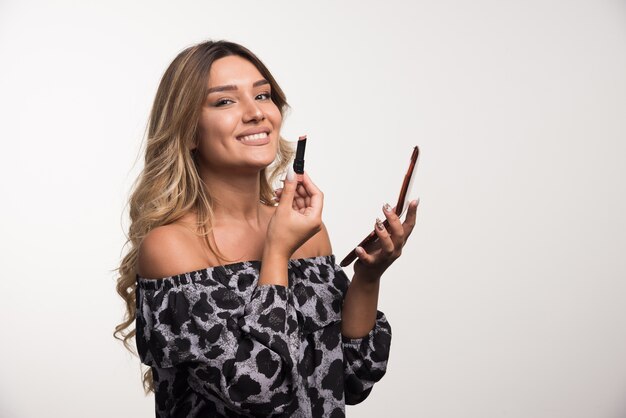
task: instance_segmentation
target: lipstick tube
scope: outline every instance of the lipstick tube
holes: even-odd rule
[[[304,135],[299,137],[297,146],[296,153],[293,165],[294,172],[296,173],[296,178],[298,182],[303,182],[304,164],[304,157],[307,138],[308,136]]]

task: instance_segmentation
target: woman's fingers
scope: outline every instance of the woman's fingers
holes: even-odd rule
[[[404,244],[410,235],[416,223],[416,214],[420,199],[410,202],[405,220],[402,225],[404,229]]]
[[[298,196],[304,198],[310,197],[301,183],[300,182],[296,188],[296,196]],[[273,190],[278,197],[282,193],[283,187]]]
[[[295,208],[299,210],[307,207],[305,200],[305,199],[300,196],[296,195],[294,199],[294,202]]]
[[[420,200],[418,199],[409,203],[407,216],[403,224],[395,211],[395,207],[387,210],[384,205],[383,210],[389,225],[386,229],[381,221],[378,217],[374,228],[378,239],[374,241],[365,250],[361,247],[357,247],[357,256],[363,263],[372,267],[381,268],[380,273],[397,258],[401,255],[402,249],[408,237],[414,228],[416,220],[416,210]]]
[[[305,170],[303,174],[303,179],[302,183],[304,187],[306,192],[310,198],[310,200],[306,207],[306,212],[318,214],[321,216],[321,212],[323,207],[323,193],[312,181],[308,175],[308,174]]]
[[[296,192],[294,196],[295,207],[299,209],[303,209],[310,205],[310,197],[304,193],[304,189],[302,185],[297,185]],[[275,197],[276,195],[275,201],[279,202],[281,197],[283,188],[279,188],[274,191]]]
[[[303,175],[303,182],[298,183],[294,197],[294,209],[302,210],[303,209],[311,208],[311,211],[321,211],[323,204],[323,194],[315,184],[311,180],[306,170]],[[276,200],[279,202],[283,193],[283,188],[275,189]]]
[[[298,208],[305,208],[309,206],[310,200],[307,202],[308,195],[306,193],[303,185],[302,184],[298,184],[296,191],[297,200],[298,206]]]
[[[390,234],[384,226],[381,220],[377,218],[374,228],[378,239],[374,242],[378,245],[370,245],[367,250],[362,247],[357,247],[356,252],[357,256],[364,264],[372,266],[376,264],[380,267],[381,263],[386,266],[381,269],[381,274],[384,269],[390,262],[388,260],[393,257],[395,245]]]
[[[302,184],[299,184],[297,190],[298,196],[302,198],[304,202],[304,206],[307,207],[310,205],[310,197],[305,188]]]
[[[381,220],[378,217],[375,224],[375,230],[377,235],[380,242],[382,252],[387,256],[391,256],[393,254],[396,244],[392,238],[392,236],[387,230],[384,226]]]
[[[372,264],[374,261],[374,257],[370,254],[367,253],[362,247],[358,246],[356,249],[356,253],[358,258],[363,264],[368,265]]]
[[[293,207],[295,204],[295,198],[297,183],[295,176],[294,176],[293,180],[289,180],[285,177],[284,186],[281,195],[282,199],[279,202],[279,208],[288,205]]]
[[[399,256],[404,242],[404,236],[405,232],[402,224],[397,214],[396,216],[395,209],[396,207],[391,208],[388,204],[383,207],[383,213],[384,213],[389,225],[389,232],[391,236],[391,241],[393,242],[395,250],[397,254],[395,255]],[[390,209],[387,212],[386,207]]]
[[[303,186],[305,194],[309,196],[314,196],[318,194],[322,194],[321,190],[315,185],[311,179],[306,171],[305,170],[302,176],[302,181],[300,184]]]

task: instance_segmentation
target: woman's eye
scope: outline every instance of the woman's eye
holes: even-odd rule
[[[229,99],[221,99],[215,103],[215,106],[218,107],[222,106],[229,103],[226,102],[233,102]]]
[[[213,104],[216,107],[220,107],[229,104],[233,102],[231,99],[221,99]],[[261,93],[256,96],[257,99],[264,100],[271,100],[271,94],[268,92],[264,92],[266,93]]]

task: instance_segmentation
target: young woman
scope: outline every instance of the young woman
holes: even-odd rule
[[[415,224],[417,201],[411,202],[404,224],[387,204],[382,210],[389,223],[389,232],[377,218],[378,242],[358,255],[351,281],[336,262],[322,218],[323,194],[305,171],[301,184],[294,177],[290,162],[295,150],[279,135],[283,116],[288,107],[284,93],[262,62],[244,46],[224,41],[208,41],[183,50],[171,63],[160,82],[150,117],[144,169],[137,182],[130,200],[131,223],[129,237],[132,247],[121,263],[117,289],[127,304],[127,316],[115,331],[130,350],[129,339],[135,336],[139,357],[150,368],[144,375],[144,389],[155,392],[157,417],[269,416],[300,417],[344,417],[346,404],[361,403],[386,372],[392,331],[383,313],[377,310],[379,283],[383,272],[397,259]],[[272,191],[273,180],[286,171],[283,189]],[[123,333],[134,322],[136,329]]]

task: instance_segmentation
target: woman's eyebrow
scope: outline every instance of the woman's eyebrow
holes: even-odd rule
[[[207,94],[209,94],[215,92],[233,90],[237,90],[237,86],[235,85],[222,85],[224,86],[219,86],[213,87],[208,89]],[[253,83],[253,87],[255,87],[266,84],[269,84],[268,80],[262,79]]]

